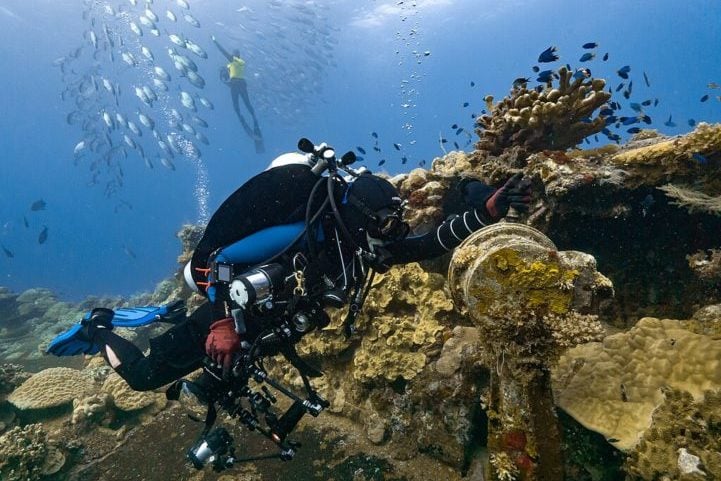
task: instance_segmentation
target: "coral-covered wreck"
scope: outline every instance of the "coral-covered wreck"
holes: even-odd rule
[[[460,177],[475,177],[496,185],[518,171],[532,178],[536,194],[529,216],[470,238],[454,255],[421,265],[411,264],[377,276],[353,337],[344,338],[340,311],[328,327],[303,338],[298,352],[326,373],[316,384],[331,403],[330,412],[302,424],[300,436],[308,444],[291,464],[261,462],[226,474],[194,473],[184,467],[183,451],[199,428],[157,393],[140,396],[128,391],[97,359],[28,377],[15,365],[0,368],[0,479],[188,479],[285,479],[388,480],[466,479],[508,480],[721,479],[721,125],[700,124],[690,134],[670,139],[644,129],[626,144],[583,150],[575,148],[588,136],[603,131],[607,121],[595,113],[610,100],[603,80],[576,76],[561,68],[558,85],[535,91],[519,84],[503,99],[478,120],[475,152],[452,152],[435,160],[429,170],[417,169],[391,179],[409,201],[408,219],[417,233],[443,217],[442,196]],[[17,319],[22,296],[1,292],[0,350],[8,339],[38,339],[47,325],[42,313],[34,313],[35,323],[19,332],[8,319]],[[178,280],[168,280],[151,301],[187,296]],[[199,235],[196,227],[181,231],[185,259]],[[279,361],[272,372],[292,385],[301,381]],[[262,448],[251,434],[237,433],[248,452]],[[163,467],[132,460],[153,450]],[[23,352],[12,352],[16,362],[23,362]],[[57,383],[74,383],[70,392]],[[146,338],[152,331],[131,334]]]

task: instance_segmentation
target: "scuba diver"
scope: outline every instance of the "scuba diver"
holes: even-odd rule
[[[443,202],[448,218],[425,234],[413,235],[403,217],[404,203],[394,185],[362,168],[356,170],[350,167],[356,156],[350,151],[337,160],[334,149],[324,143],[317,146],[303,138],[298,144],[302,153],[286,153],[275,159],[268,168],[239,187],[217,208],[183,273],[187,284],[208,300],[187,317],[182,302],[160,307],[93,309],[81,322],[49,343],[48,352],[57,355],[102,354],[108,364],[136,390],[151,390],[176,381],[167,396],[188,390],[209,405],[205,431],[187,454],[197,469],[211,462],[218,471],[239,461],[233,454],[231,436],[222,428],[210,429],[215,419],[215,403],[253,430],[263,433],[280,447],[279,459],[292,459],[295,446],[286,437],[305,413],[317,416],[327,405],[307,379],[323,375],[300,358],[293,347],[301,337],[330,323],[325,307],[349,307],[344,322],[345,334],[352,337],[354,323],[377,273],[387,271],[390,266],[438,257],[456,247],[473,232],[506,216],[510,208],[526,212],[531,199],[530,182],[518,173],[497,190],[469,177],[455,182]],[[268,377],[261,360],[281,353],[299,372],[308,395],[305,399]],[[113,331],[117,327],[132,327],[162,320],[174,324],[164,333],[150,340],[150,354],[144,355],[139,348]],[[274,398],[267,390],[252,391],[249,380],[269,384],[294,401],[282,417],[268,412]],[[194,383],[179,379],[200,368],[205,368],[202,377]],[[240,398],[247,398],[250,408],[241,407]],[[265,425],[258,419],[263,412]]]
[[[240,51],[235,49],[230,53],[220,45],[214,34],[211,39],[220,51],[226,58],[228,62],[227,66],[221,67],[220,74],[221,79],[230,89],[231,97],[234,109],[244,129],[248,135],[255,143],[256,153],[264,153],[264,148],[263,139],[255,113],[250,101],[248,93],[247,82],[244,77],[245,66],[245,62],[240,56]],[[251,129],[244,117],[241,113],[239,105],[239,97],[242,98],[245,105],[253,120],[253,128]]]

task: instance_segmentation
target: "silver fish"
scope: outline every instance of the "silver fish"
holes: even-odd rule
[[[185,48],[186,47],[186,43],[184,39],[179,36],[175,34],[169,34],[169,38],[171,42],[178,46]]]
[[[142,132],[141,131],[134,122],[130,121],[127,121],[127,125],[129,130],[131,130],[134,134],[138,136],[142,136]]]
[[[150,19],[143,15],[140,15],[139,18],[140,23],[145,26],[152,29],[156,28],[155,23]]]
[[[102,118],[108,128],[113,128],[113,122],[112,118],[108,112],[104,111],[102,114]]]
[[[166,143],[162,140],[158,140],[157,143],[158,145],[163,151],[172,156],[173,155],[171,150]]]
[[[139,26],[134,22],[130,21],[132,22],[129,22],[129,26],[130,28],[136,35],[141,36],[143,35],[143,33]]]
[[[208,123],[203,119],[197,116],[192,116],[191,119],[193,122],[205,128],[209,127],[208,126]]]
[[[153,60],[154,62],[154,56],[153,54],[148,47],[144,46],[141,46],[141,52],[146,58],[152,62]]]
[[[153,84],[155,88],[161,91],[166,92],[168,91],[168,86],[161,80],[157,78],[153,78]]]
[[[170,77],[167,73],[163,68],[159,66],[155,66],[154,68],[154,72],[157,77],[165,81],[170,81]]]
[[[209,145],[209,141],[205,135],[202,132],[196,131],[195,136],[195,138],[201,142],[206,145]]]
[[[172,11],[168,10],[166,12],[166,16],[170,21],[175,22],[177,21],[177,17],[176,16]]]
[[[205,87],[205,81],[200,75],[195,72],[191,70],[189,70],[186,74],[188,81],[194,86],[201,89]]]
[[[158,16],[149,8],[146,7],[145,12],[144,11],[145,16],[153,22],[158,22],[159,20]]]
[[[175,153],[179,154],[183,153],[175,137],[178,134],[169,134],[166,136],[167,144]]]
[[[182,123],[181,126],[184,131],[191,135],[195,135],[196,132],[194,128],[190,125],[186,123]]]
[[[175,167],[173,163],[168,159],[164,157],[160,157],[159,159],[161,164],[165,167],[171,170],[175,171]]]
[[[109,79],[103,77],[102,80],[103,87],[108,91],[108,92],[113,93],[113,86]]]
[[[182,8],[187,9],[185,10],[190,9],[190,7],[189,3],[185,0],[176,0],[176,3]]]
[[[120,113],[116,113],[115,118],[118,124],[124,127],[128,126],[127,125],[127,122],[123,115]]]
[[[186,40],[186,48],[199,57],[205,59],[209,58],[208,57],[207,53],[198,45],[193,42],[189,40]]]
[[[136,148],[137,145],[133,139],[131,138],[126,134],[124,134],[123,137],[124,142],[130,147],[132,148]]]
[[[196,65],[190,58],[185,55],[180,54],[176,54],[173,58],[173,60],[179,62],[183,65],[189,70],[194,72],[198,71],[197,63]]]
[[[139,63],[138,62],[134,55],[130,52],[122,52],[121,56],[124,62],[131,66],[135,66]]]
[[[74,148],[73,152],[76,156],[87,147],[85,140],[78,142]]]
[[[196,111],[196,107],[193,99],[191,95],[184,91],[180,91],[180,97],[182,105],[189,109],[193,111]]]
[[[198,20],[196,18],[189,14],[184,14],[184,20],[188,23],[194,27],[199,28],[200,28],[200,24]]]
[[[90,30],[88,34],[89,38],[90,41],[94,48],[97,49],[97,36],[93,30]]]
[[[215,109],[214,108],[214,105],[206,98],[202,96],[198,96],[198,99],[201,104],[205,107],[211,110]]]
[[[138,116],[139,120],[143,125],[149,129],[153,130],[155,124],[153,120],[149,117],[141,112],[138,112]]]
[[[152,107],[152,102],[145,93],[143,89],[139,87],[135,87],[135,93],[138,98],[145,104],[150,107]]]
[[[155,101],[157,100],[157,96],[153,90],[149,87],[147,86],[143,86],[142,89],[143,91],[146,95],[151,101]]]

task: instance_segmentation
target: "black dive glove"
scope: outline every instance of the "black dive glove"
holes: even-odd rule
[[[528,212],[531,199],[531,181],[527,178],[523,179],[523,173],[519,172],[507,180],[505,184],[494,192],[485,202],[484,206],[486,211],[493,220],[497,221],[506,216],[510,207],[520,212]],[[474,191],[481,191],[473,183],[469,183],[466,187],[467,196],[472,196]],[[482,183],[481,187],[486,187]]]

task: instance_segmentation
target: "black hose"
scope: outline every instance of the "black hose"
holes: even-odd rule
[[[304,231],[306,236],[306,240],[308,244],[309,253],[312,260],[317,260],[318,256],[317,242],[316,241],[313,225],[317,216],[326,208],[328,199],[326,198],[312,219],[311,216],[312,205],[316,195],[317,190],[319,189],[323,181],[330,181],[322,177],[315,183],[312,189],[306,206],[305,219],[305,227]]]
[[[334,177],[338,179],[342,185],[347,186],[347,184],[343,178],[335,174],[329,177],[327,186],[328,194],[328,198],[330,201],[332,211],[341,232],[351,245],[355,251],[360,248],[360,247],[352,237],[345,224],[341,216],[335,201],[335,198],[333,190],[333,185],[331,179]]]

